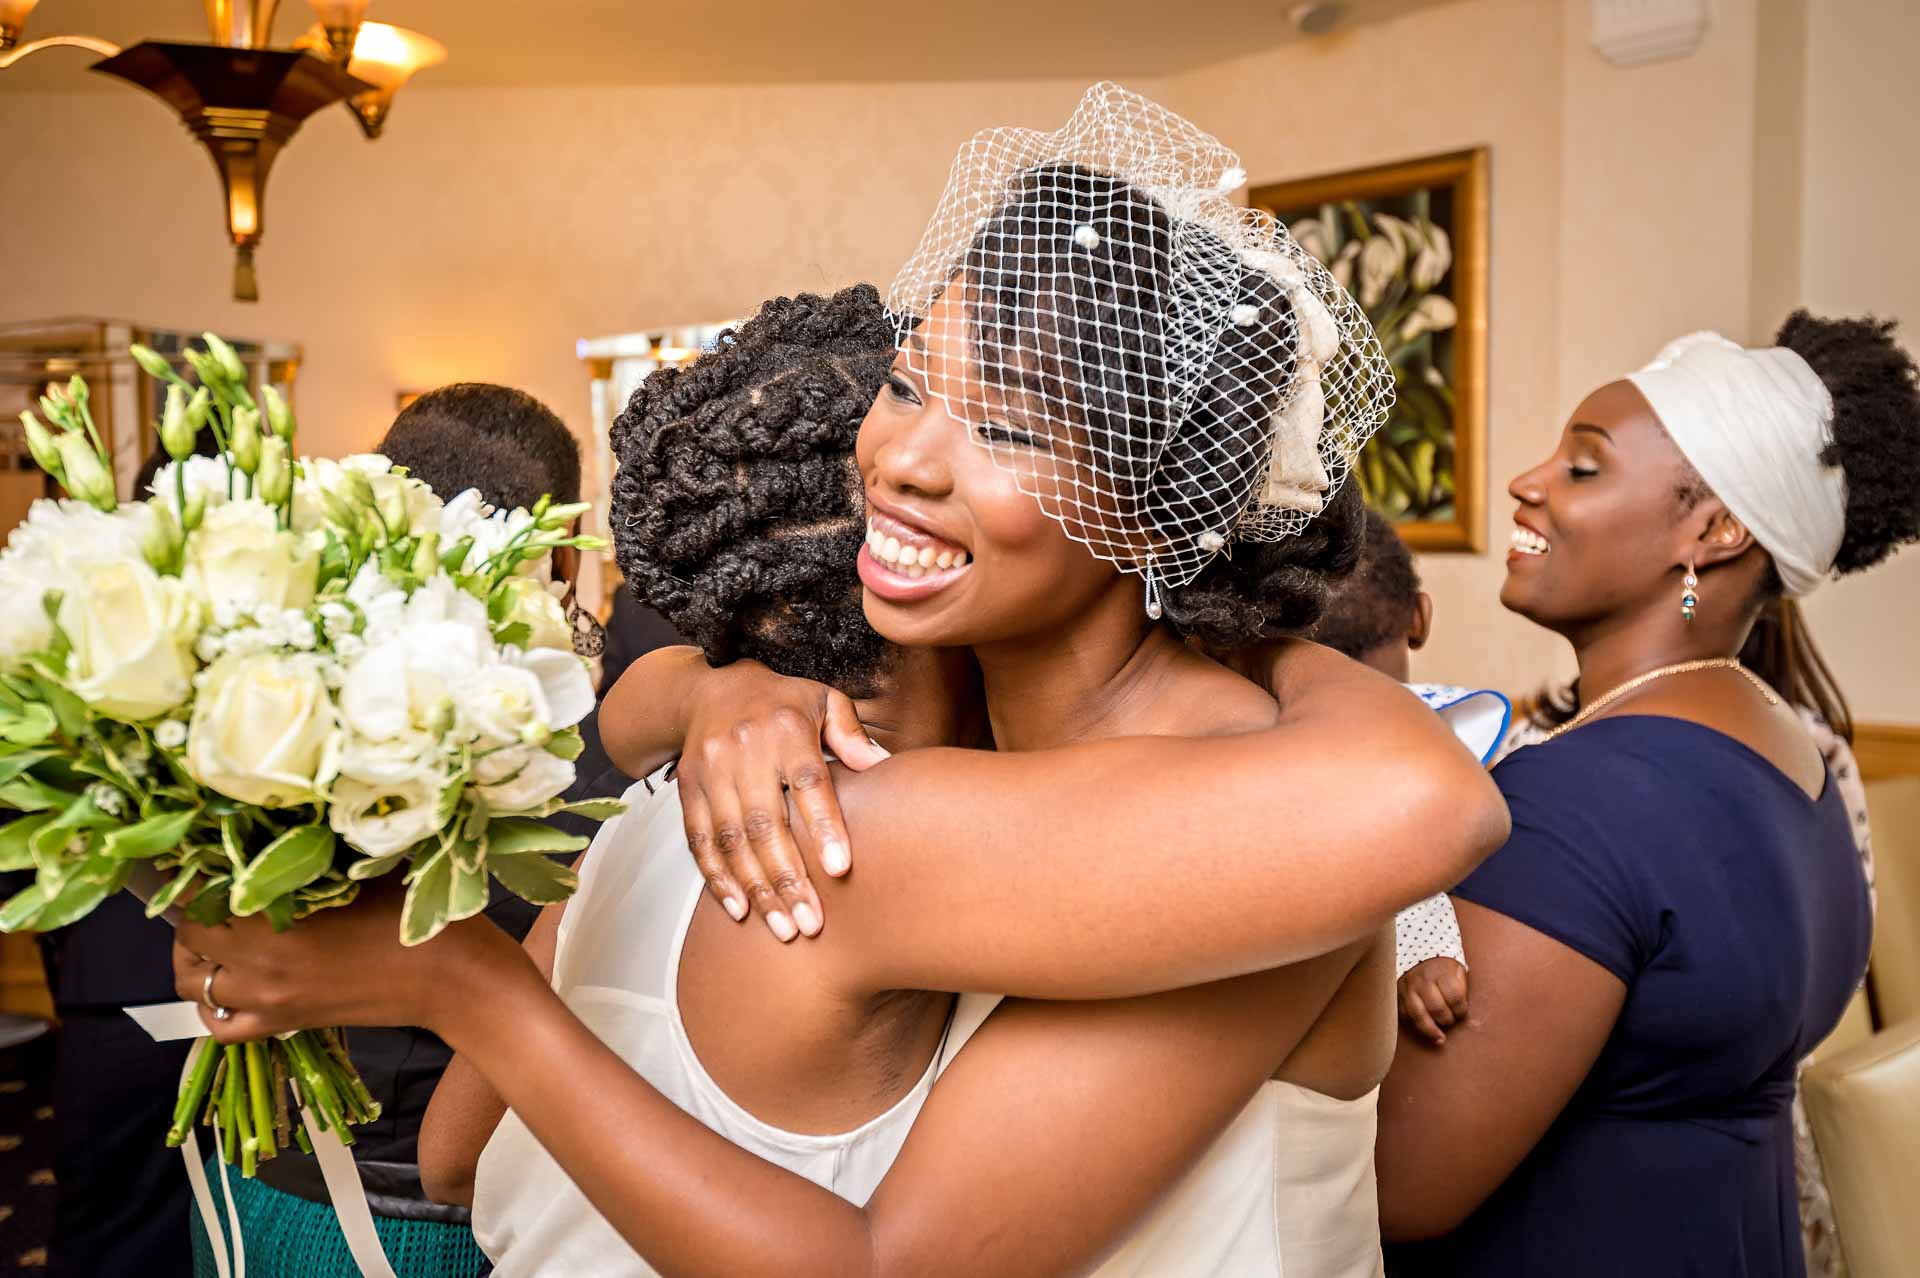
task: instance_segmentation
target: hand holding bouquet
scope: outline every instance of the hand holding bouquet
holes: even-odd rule
[[[39,500],[0,553],[0,587],[11,605],[0,621],[0,808],[21,814],[0,829],[0,870],[35,870],[35,881],[0,908],[0,930],[49,930],[79,919],[145,869],[152,916],[177,906],[204,925],[259,913],[280,930],[317,910],[350,906],[364,881],[398,871],[406,878],[401,940],[416,945],[487,905],[490,877],[536,905],[565,899],[576,879],[547,855],[584,846],[540,820],[564,809],[605,818],[619,803],[563,803],[594,692],[551,583],[551,551],[599,544],[568,531],[583,505],[491,512],[472,490],[446,501],[380,457],[294,459],[294,418],[270,386],[250,394],[233,350],[209,333],[205,350],[185,353],[200,385],[191,387],[161,356],[136,346],[134,358],[169,386],[159,434],[170,457],[149,499],[118,504],[82,379],[23,416],[33,457],[67,489],[69,501]],[[378,1116],[335,1031],[322,1029],[228,1048],[202,1042],[177,1106],[171,1144],[199,1117],[220,1126],[223,1147],[246,1171],[302,1132],[288,1120],[287,1091],[350,1143],[349,1125]],[[212,426],[223,452],[213,459],[190,455],[202,426]]]

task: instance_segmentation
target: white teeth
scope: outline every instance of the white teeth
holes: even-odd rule
[[[943,549],[935,558],[935,563],[937,567],[944,570],[953,566],[954,560],[954,552]]]
[[[936,561],[936,551],[930,547],[922,547],[918,553],[918,565],[923,568],[931,568]]]
[[[952,566],[955,568],[963,567],[970,561],[967,552],[960,551],[955,553]]]
[[[1524,526],[1516,525],[1510,535],[1510,544],[1513,549],[1523,554],[1539,556],[1544,556],[1550,552],[1550,544],[1546,538]]]
[[[900,556],[901,544],[897,538],[890,536],[885,539],[882,549],[882,556],[890,562],[897,562]]]
[[[923,577],[938,569],[942,570],[964,566],[968,561],[967,553],[959,550],[903,543],[898,536],[888,534],[880,528],[876,519],[870,517],[867,522],[868,530],[866,542],[873,557],[911,580]]]

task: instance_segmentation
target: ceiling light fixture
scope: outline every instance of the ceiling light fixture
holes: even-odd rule
[[[130,82],[164,100],[213,158],[224,188],[227,229],[236,251],[232,296],[247,302],[259,298],[252,256],[264,233],[264,189],[274,160],[309,115],[344,99],[369,138],[378,137],[394,95],[415,72],[445,60],[446,49],[426,36],[362,19],[368,0],[309,0],[320,22],[293,49],[271,49],[271,28],[279,0],[204,0],[211,43],[145,41],[125,49],[91,35],[60,35],[21,44],[25,25],[39,0],[0,0],[0,70],[46,48],[75,47],[103,55],[92,69]]]

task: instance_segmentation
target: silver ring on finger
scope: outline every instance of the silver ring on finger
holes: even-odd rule
[[[223,966],[214,962],[204,979],[201,1002],[213,1013],[215,1019],[224,1022],[232,1017],[232,1010],[220,1004],[213,998],[213,983]]]

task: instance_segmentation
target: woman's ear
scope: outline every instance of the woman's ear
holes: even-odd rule
[[[1707,517],[1696,538],[1693,561],[1703,568],[1732,562],[1742,557],[1756,544],[1752,534],[1743,522],[1715,498],[1707,498],[1695,514]]]

